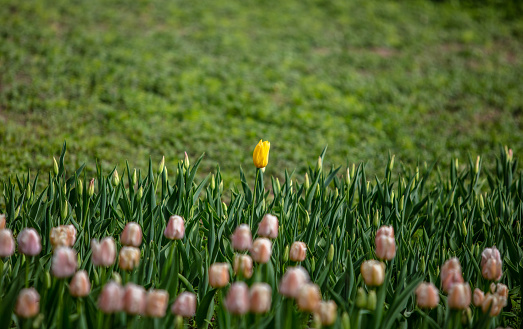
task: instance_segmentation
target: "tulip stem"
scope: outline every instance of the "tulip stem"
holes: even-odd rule
[[[4,262],[2,258],[0,258],[0,295],[2,295],[3,289],[3,283],[4,277],[3,273],[4,269]]]
[[[250,227],[253,227],[254,221],[255,208],[256,204],[257,186],[259,174],[260,169],[257,168],[256,171],[256,175],[254,187],[253,200],[252,207],[251,220]]]
[[[29,288],[29,257],[27,256],[25,256],[26,269],[25,274],[25,288]]]

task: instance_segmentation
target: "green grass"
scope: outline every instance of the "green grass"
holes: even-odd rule
[[[367,161],[370,172],[385,165],[389,149],[399,161],[410,165],[421,159],[431,162],[437,159],[448,160],[453,156],[465,159],[468,153],[491,156],[497,152],[497,143],[507,144],[516,150],[523,150],[523,87],[521,83],[523,68],[523,22],[507,21],[493,7],[468,9],[427,1],[314,1],[308,0],[258,1],[71,1],[60,0],[35,2],[5,1],[0,9],[0,177],[32,170],[51,170],[51,154],[58,155],[62,142],[67,139],[70,171],[85,162],[93,175],[94,159],[101,159],[106,171],[118,163],[121,170],[126,159],[138,168],[146,168],[149,155],[156,164],[164,154],[169,168],[173,167],[186,150],[193,159],[205,152],[201,173],[211,172],[220,163],[226,186],[239,183],[238,166],[252,167],[251,152],[260,138],[271,140],[272,148],[267,175],[282,175],[282,168],[297,169],[302,175],[325,145],[329,145],[329,162],[340,164]]]

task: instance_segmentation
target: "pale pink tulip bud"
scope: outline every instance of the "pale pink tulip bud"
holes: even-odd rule
[[[180,240],[184,238],[185,232],[184,220],[181,216],[174,215],[170,217],[164,232],[165,237],[172,240]]]
[[[477,288],[475,288],[473,294],[473,305],[477,307],[481,306],[485,298],[484,292],[481,290]]]
[[[230,275],[229,274],[229,263],[213,263],[209,268],[209,284],[214,288],[221,288],[226,286],[229,282]]]
[[[465,310],[470,305],[471,301],[471,291],[469,283],[457,283],[453,285],[448,294],[448,306],[452,309],[461,310]]]
[[[17,316],[21,318],[31,318],[35,316],[39,313],[39,308],[40,296],[37,291],[33,288],[26,288],[21,290],[18,296],[15,307],[14,311]]]
[[[417,287],[416,292],[417,305],[421,308],[426,309],[431,309],[437,307],[439,300],[439,294],[437,289],[434,284],[430,283],[423,282]]]
[[[17,239],[18,241],[18,247],[20,252],[25,255],[30,256],[34,256],[40,253],[42,248],[41,243],[41,239],[37,231],[33,228],[24,228],[19,234]]]
[[[266,214],[263,218],[261,222],[259,224],[258,233],[257,231],[258,236],[263,237],[274,239],[278,238],[278,225],[279,227],[278,218],[275,216],[270,214]]]
[[[270,286],[266,283],[257,282],[253,284],[250,289],[249,295],[250,305],[250,311],[253,313],[260,314],[265,313],[269,311],[271,307],[272,297],[272,290]]]
[[[76,240],[76,236],[77,232],[75,227],[72,225],[63,225],[56,227],[52,228],[50,235],[50,241],[54,248],[61,247],[73,247]]]
[[[383,284],[385,276],[385,263],[374,260],[369,260],[362,263],[360,270],[365,283],[368,286],[380,286]]]
[[[251,257],[247,255],[243,255],[237,254],[234,256],[233,263],[233,269],[235,274],[241,273],[242,277],[246,279],[248,279],[252,277],[253,271],[253,261]]]
[[[130,271],[132,270],[139,265],[140,259],[140,249],[133,247],[124,246],[120,251],[119,256],[119,266],[121,269]]]
[[[484,278],[488,280],[497,281],[501,278],[502,274],[502,262],[500,254],[498,249],[494,246],[493,248],[486,248],[482,253],[482,258],[481,262],[482,274]]]
[[[252,258],[255,262],[263,264],[267,263],[270,259],[272,251],[272,243],[269,239],[265,238],[257,238],[254,242],[252,247],[250,251]]]
[[[322,326],[328,326],[333,325],[336,320],[337,316],[337,305],[334,301],[330,300],[331,301],[321,301],[319,306],[318,315],[319,315]]]
[[[494,293],[504,298],[505,300],[508,299],[508,292],[509,294],[508,288],[506,285],[499,283],[493,287],[494,284],[492,282],[491,286],[491,290],[493,294]]]
[[[485,313],[489,312],[489,315],[492,317],[498,316],[503,308],[504,307],[503,302],[500,297],[494,294],[488,293],[487,293],[481,307],[482,307],[482,312]]]
[[[77,272],[76,273],[71,281],[69,286],[70,294],[74,297],[84,297],[90,294],[91,286],[87,272],[84,270],[82,270]]]
[[[235,230],[232,236],[231,237],[231,243],[234,250],[241,251],[245,251],[250,249],[252,245],[252,235],[249,226],[246,224],[240,224]]]
[[[386,260],[391,260],[395,257],[396,251],[396,247],[394,235],[394,230],[392,226],[382,226],[377,232],[375,240],[376,248],[376,254],[379,259]]]
[[[291,246],[289,257],[291,261],[298,262],[304,261],[306,257],[307,246],[304,242],[296,241]]]
[[[98,266],[108,267],[113,265],[115,261],[116,255],[116,247],[114,239],[111,237],[105,237],[99,242],[93,239],[91,242],[92,256],[92,261],[93,265]]]
[[[124,291],[122,287],[114,281],[109,281],[103,288],[98,300],[98,306],[101,311],[108,314],[119,312],[123,309],[123,303]]]
[[[5,229],[6,222],[6,218],[5,214],[0,214],[0,230]]]
[[[146,293],[145,289],[141,286],[137,285],[133,283],[127,283],[124,288],[123,307],[124,311],[129,314],[136,315],[140,314],[144,314],[146,309]]]
[[[306,270],[300,266],[295,267],[291,267],[287,269],[282,278],[279,286],[279,290],[280,294],[286,297],[293,298],[297,297],[298,294],[301,287],[306,284],[309,280],[309,276]]]
[[[140,247],[140,246],[142,242],[142,231],[141,226],[134,222],[130,222],[128,223],[127,223],[121,235],[121,241],[122,245],[127,246]]]
[[[315,284],[309,283],[302,286],[299,291],[296,299],[298,307],[301,311],[308,312],[312,312],[316,311],[320,304],[321,299],[321,295],[319,287]]]
[[[72,276],[76,272],[77,268],[77,257],[76,253],[73,249],[66,247],[59,247],[54,250],[52,261],[51,271],[54,276],[58,278],[67,278]]]
[[[195,294],[188,292],[182,292],[177,298],[171,309],[172,313],[182,317],[189,318],[194,316],[196,312],[197,300]]]
[[[4,229],[0,230],[0,258],[7,257],[11,256],[14,253],[15,249],[15,243],[11,230],[7,229]]]
[[[237,315],[241,315],[246,313],[249,309],[249,292],[248,287],[246,283],[239,281],[241,282],[236,282],[232,284],[227,294],[225,301],[225,306],[228,311],[233,314]]]
[[[444,292],[449,293],[453,285],[459,283],[463,283],[464,281],[462,276],[462,272],[460,263],[458,259],[454,257],[450,259],[445,262],[441,269],[441,275],[440,273],[442,287]]]
[[[167,291],[163,290],[148,290],[146,297],[146,315],[150,317],[161,318],[165,316],[166,311],[168,303],[169,295]]]

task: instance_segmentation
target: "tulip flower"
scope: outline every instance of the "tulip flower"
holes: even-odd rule
[[[270,214],[266,214],[263,218],[259,225],[258,231],[257,233],[260,237],[264,237],[268,238],[275,239],[278,237],[278,225],[279,227],[278,219],[277,217]]]
[[[229,263],[213,263],[209,268],[208,275],[209,273],[209,284],[214,288],[221,288],[226,286],[229,282]]]
[[[265,313],[269,311],[271,307],[272,297],[272,290],[270,286],[266,283],[257,282],[253,284],[250,289],[249,296],[249,300],[250,310],[252,313],[259,314]]]
[[[291,267],[287,269],[282,278],[279,287],[279,291],[281,295],[291,298],[295,298],[298,294],[301,287],[309,281],[309,276],[306,270],[300,266],[295,267]]]
[[[481,306],[482,312],[485,313],[489,312],[489,316],[494,317],[498,316],[501,312],[504,306],[504,302],[499,296],[495,294],[487,293],[485,297]]]
[[[464,281],[462,276],[462,272],[460,263],[458,259],[454,257],[450,259],[445,262],[441,269],[441,274],[440,274],[443,291],[449,293],[453,285],[459,283],[463,283]]]
[[[114,264],[116,256],[116,247],[114,239],[111,237],[106,237],[99,242],[93,239],[91,242],[92,256],[92,261],[93,265],[98,266],[108,267]]]
[[[123,308],[123,303],[124,291],[122,287],[117,283],[113,281],[109,281],[103,288],[98,299],[98,307],[103,313],[110,314],[121,311]]]
[[[318,312],[321,322],[322,326],[328,326],[333,325],[337,318],[337,305],[334,301],[330,300],[331,301],[321,301],[319,306],[319,310]]]
[[[360,271],[366,285],[369,286],[380,286],[383,284],[385,276],[385,264],[381,262],[374,260],[369,260],[362,263]]]
[[[166,310],[168,303],[169,295],[167,291],[163,290],[148,290],[146,297],[146,307],[145,314],[150,317],[161,318],[165,316]]]
[[[252,277],[253,271],[253,261],[251,257],[247,255],[241,255],[237,254],[234,256],[233,263],[233,269],[235,274],[241,273],[242,277],[246,279],[248,279]]]
[[[392,226],[382,226],[377,232],[375,240],[376,248],[376,254],[379,259],[386,260],[390,260],[394,258],[396,253],[396,247],[394,235],[394,230]]]
[[[304,242],[296,241],[291,246],[289,257],[291,261],[298,262],[304,261],[306,257],[307,246]]]
[[[260,140],[258,144],[256,146],[253,153],[253,161],[255,166],[260,169],[264,168],[267,166],[269,157],[270,143],[269,141],[262,142],[262,140]]]
[[[496,284],[492,283],[490,286],[491,292],[494,293],[499,294],[497,295],[504,297],[502,298],[508,299],[508,287],[505,285],[500,283]]]
[[[5,214],[0,214],[0,230],[5,229],[6,222],[6,218]]]
[[[319,307],[321,299],[321,295],[319,287],[316,284],[308,283],[301,287],[296,298],[297,303],[298,307],[301,311],[308,312],[314,312]]]
[[[432,309],[436,307],[439,303],[439,294],[437,289],[434,284],[430,283],[422,282],[417,288],[415,292],[416,294],[417,305],[421,308],[428,309]]]
[[[234,250],[241,251],[245,251],[250,249],[252,245],[252,235],[249,226],[246,224],[240,224],[235,230],[232,236],[231,237],[231,243]]]
[[[15,250],[15,242],[13,238],[11,230],[7,229],[3,229],[1,230],[0,231],[0,258],[7,257],[11,256],[14,252]]]
[[[18,241],[18,245],[19,251],[23,254],[27,256],[35,256],[40,253],[42,248],[41,244],[41,240],[40,236],[34,228],[24,228],[19,234],[17,239]]]
[[[180,240],[184,238],[185,232],[184,219],[180,216],[174,215],[170,217],[164,232],[165,237],[172,240]]]
[[[76,273],[73,277],[69,285],[70,294],[74,297],[84,297],[90,294],[91,286],[87,272],[84,270],[82,270],[77,272]]]
[[[77,232],[75,227],[72,225],[63,225],[56,227],[52,228],[50,235],[50,241],[54,248],[61,247],[73,247],[76,240],[76,236]]]
[[[485,298],[484,292],[477,288],[475,288],[473,294],[473,305],[477,307],[479,307],[482,305]]]
[[[140,246],[142,242],[142,230],[140,226],[136,223],[134,222],[131,222],[127,223],[121,235],[121,244],[127,246],[140,247]]]
[[[488,280],[497,281],[501,278],[502,274],[502,262],[499,250],[495,247],[492,248],[486,248],[482,253],[481,268],[483,277]]]
[[[225,306],[228,311],[233,314],[237,315],[241,315],[246,313],[249,309],[249,292],[248,287],[246,283],[239,281],[241,282],[236,282],[232,284],[227,294],[225,301]]]
[[[250,251],[253,260],[258,263],[264,264],[268,262],[269,262],[271,256],[272,250],[272,244],[270,240],[266,238],[257,238],[254,242]]]
[[[138,248],[134,247],[129,247],[125,246],[120,250],[119,259],[119,266],[121,269],[130,271],[132,270],[139,265],[140,259],[140,251]]]
[[[133,315],[144,314],[146,309],[146,293],[145,289],[141,286],[137,285],[133,283],[127,283],[124,288],[123,301],[123,308],[126,313]]]
[[[76,272],[77,268],[77,257],[76,253],[73,249],[66,247],[59,247],[54,250],[52,261],[51,271],[54,276],[58,278],[67,278],[72,276]]]
[[[188,292],[182,292],[177,298],[171,309],[172,313],[186,318],[189,318],[195,315],[196,311],[197,302],[195,294]]]
[[[17,298],[15,306],[14,311],[17,316],[21,318],[31,318],[35,316],[39,313],[39,308],[40,296],[37,291],[33,288],[26,288],[21,290]]]
[[[448,294],[448,300],[447,298],[448,305],[451,309],[462,310],[466,309],[470,305],[471,301],[471,291],[469,283],[455,283],[451,288]]]

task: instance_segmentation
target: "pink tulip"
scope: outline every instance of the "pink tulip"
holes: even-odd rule
[[[83,270],[76,272],[76,273],[71,281],[69,286],[70,294],[74,297],[84,297],[89,295],[91,288],[91,286],[87,272],[84,270]]]
[[[249,300],[250,310],[252,313],[259,314],[265,313],[269,311],[271,307],[272,291],[271,287],[266,283],[262,283],[258,282],[253,284],[250,289],[249,296]]]
[[[497,295],[489,293],[487,293],[483,301],[481,308],[483,313],[487,313],[488,312],[491,317],[495,317],[499,315],[504,307],[504,303],[502,299]]]
[[[41,243],[41,239],[37,231],[33,228],[24,228],[19,234],[17,239],[18,241],[18,247],[20,252],[25,255],[30,256],[35,256],[40,253],[42,248]]]
[[[6,222],[6,218],[5,214],[0,214],[0,230],[5,229]]]
[[[139,265],[140,259],[140,249],[139,249],[135,247],[129,247],[125,246],[120,250],[119,259],[119,267],[123,270],[131,271],[132,270]]]
[[[167,306],[168,302],[169,296],[168,292],[164,290],[148,290],[146,297],[146,315],[150,317],[161,318],[165,316]]]
[[[362,263],[361,266],[360,271],[364,281],[367,286],[380,286],[383,284],[385,276],[385,263],[374,260],[369,260]]]
[[[508,287],[504,284],[499,283],[495,285],[492,283],[490,287],[492,292],[504,298],[504,299],[508,299]]]
[[[337,316],[337,305],[334,301],[330,300],[331,301],[321,301],[319,306],[319,310],[318,312],[322,326],[328,326],[333,325],[336,320]]]
[[[164,232],[165,237],[172,240],[179,240],[183,239],[185,234],[185,230],[184,221],[182,217],[175,215],[174,215],[170,217],[167,225]]]
[[[455,283],[451,288],[448,294],[448,300],[447,298],[448,305],[451,309],[462,310],[468,308],[471,302],[471,291],[469,283]]]
[[[72,225],[63,225],[56,227],[52,228],[50,235],[50,241],[54,248],[61,247],[73,247],[76,240],[76,236],[77,232],[75,227]]]
[[[309,283],[301,287],[299,291],[296,299],[298,307],[301,311],[308,312],[312,312],[316,311],[320,304],[321,299],[321,295],[319,287],[315,284]]]
[[[106,237],[102,239],[100,243],[93,239],[91,242],[92,256],[92,261],[93,265],[98,266],[108,267],[113,265],[115,261],[116,255],[116,247],[114,239],[111,237]]]
[[[237,315],[241,315],[246,313],[249,309],[249,294],[248,287],[246,283],[239,281],[241,282],[236,282],[232,284],[227,294],[225,301],[225,306],[228,311],[233,314]]]
[[[258,236],[263,237],[274,239],[278,238],[278,227],[279,225],[277,217],[269,214],[266,214],[263,218],[259,225],[258,232],[257,231]]]
[[[386,260],[391,260],[395,257],[396,251],[396,247],[394,235],[394,230],[392,226],[382,226],[377,232],[375,240],[376,248],[376,254],[379,259]]]
[[[462,276],[462,272],[460,263],[458,259],[454,257],[450,259],[445,262],[441,269],[441,274],[440,274],[443,291],[449,293],[451,288],[454,284],[463,283],[464,281]]]
[[[232,236],[231,237],[231,243],[234,250],[241,251],[245,251],[250,249],[252,245],[252,235],[249,226],[246,224],[240,224],[235,230]]]
[[[237,254],[234,256],[233,263],[233,269],[235,274],[241,273],[242,277],[246,279],[248,279],[252,277],[253,271],[253,261],[251,257],[247,255],[241,255]]]
[[[146,309],[146,293],[145,289],[141,286],[137,285],[133,283],[127,283],[124,288],[123,301],[123,308],[126,313],[134,315],[144,314]]]
[[[484,292],[477,288],[475,288],[473,294],[473,305],[477,307],[479,307],[482,305],[485,298]]]
[[[257,238],[254,242],[252,247],[250,251],[252,258],[252,259],[258,263],[264,264],[268,262],[269,262],[271,256],[272,250],[272,243],[269,239],[265,238]]]
[[[295,267],[291,267],[287,269],[282,278],[279,287],[279,291],[281,295],[291,298],[295,298],[298,294],[301,287],[309,281],[309,276],[306,270],[300,266]]]
[[[15,242],[13,238],[11,230],[7,229],[3,229],[1,230],[0,231],[0,258],[7,257],[11,256],[14,252],[15,250]]]
[[[77,256],[74,250],[70,248],[66,247],[59,247],[54,250],[52,261],[51,271],[54,276],[58,278],[66,278],[72,276],[76,272],[77,268]]]
[[[37,291],[33,288],[26,288],[21,290],[16,301],[15,307],[14,311],[17,316],[21,318],[31,318],[35,316],[39,313],[39,306],[40,296]]]
[[[230,275],[229,274],[229,263],[213,263],[209,268],[209,284],[214,288],[221,288],[226,286],[229,282]]]
[[[291,261],[298,262],[304,261],[306,257],[307,246],[304,242],[296,241],[291,246],[289,257]]]
[[[140,226],[136,223],[134,222],[130,222],[128,223],[127,223],[121,235],[121,241],[122,245],[127,246],[140,247],[140,246],[142,242],[142,230]]]
[[[417,305],[421,308],[426,309],[432,309],[436,307],[439,303],[439,294],[437,289],[434,284],[430,283],[422,282],[417,288],[415,292],[416,294]]]
[[[186,318],[189,318],[195,315],[196,311],[197,302],[195,294],[188,292],[182,292],[177,298],[171,309],[172,313]]]
[[[482,258],[481,262],[482,274],[484,278],[488,280],[497,281],[501,278],[502,274],[502,262],[499,250],[495,247],[492,248],[486,248],[482,253]]]
[[[114,281],[109,281],[103,288],[98,300],[98,306],[100,310],[104,313],[109,314],[118,312],[123,309],[123,303],[124,291],[122,287]]]

